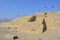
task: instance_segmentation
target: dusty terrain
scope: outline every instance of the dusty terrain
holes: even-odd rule
[[[2,22],[2,23],[0,23],[0,40],[60,40],[60,12],[46,12],[46,13],[39,13],[34,15],[30,15],[30,16],[25,16],[21,18],[17,18],[12,20],[12,21],[9,22]],[[15,36],[16,36],[16,37]],[[15,37],[15,38],[14,38]]]

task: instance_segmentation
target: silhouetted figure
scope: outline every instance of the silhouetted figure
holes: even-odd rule
[[[47,13],[45,11],[44,16],[47,17]]]
[[[36,20],[36,16],[32,16],[30,20],[28,21],[30,22],[34,22]]]
[[[47,29],[46,23],[44,18],[42,24],[43,24],[43,28],[42,33],[44,33]]]
[[[44,15],[47,15],[46,11]]]

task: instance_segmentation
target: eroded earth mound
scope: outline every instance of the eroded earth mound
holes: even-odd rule
[[[60,12],[47,12],[45,13],[39,13],[34,15],[26,16],[25,16],[21,18],[17,18],[12,20],[13,21],[8,22],[4,22],[0,23],[0,40],[60,40]]]

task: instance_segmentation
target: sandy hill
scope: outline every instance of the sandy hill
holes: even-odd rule
[[[57,30],[55,29],[60,30],[60,12],[47,12],[45,13],[40,13],[33,15],[27,16],[21,17],[23,18],[18,18],[14,19],[10,22],[4,22],[0,23],[0,27],[4,27],[13,28],[21,32],[32,33],[39,33],[39,34],[44,32],[48,30]]]

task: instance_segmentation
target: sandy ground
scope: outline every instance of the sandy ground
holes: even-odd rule
[[[22,33],[15,31],[11,31],[11,29],[5,28],[0,27],[0,40],[13,40],[13,36],[15,35],[18,36],[18,39],[15,40],[60,40],[60,30],[49,30],[44,33],[40,34],[34,34]]]

